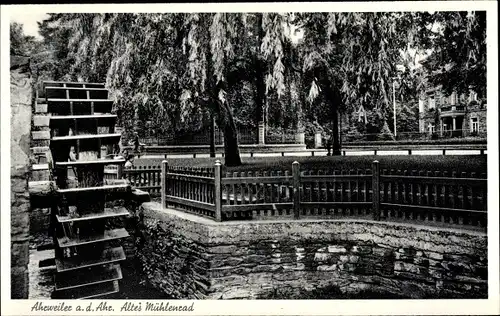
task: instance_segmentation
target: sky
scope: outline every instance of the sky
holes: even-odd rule
[[[34,36],[40,38],[38,31],[38,27],[37,22],[40,22],[48,16],[46,13],[40,12],[31,12],[27,11],[26,14],[15,16],[11,16],[11,22],[17,22],[23,25],[24,34]]]

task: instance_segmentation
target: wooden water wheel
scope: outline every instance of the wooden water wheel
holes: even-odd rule
[[[113,132],[117,116],[111,113],[113,101],[108,99],[108,91],[103,84],[45,81],[42,88],[49,116],[50,142],[47,163],[56,186],[52,209],[52,230],[54,242],[56,269],[54,298],[74,299],[103,297],[118,292],[122,273],[119,262],[126,259],[123,247],[116,243],[120,239],[130,236],[125,229],[110,225],[110,219],[127,216],[129,211],[122,207],[106,208],[106,202],[131,191],[129,183],[117,181],[108,184],[104,179],[104,169],[106,165],[119,165],[125,163],[124,159],[113,159],[102,155],[102,147],[107,148],[108,153],[120,141],[120,134]]]

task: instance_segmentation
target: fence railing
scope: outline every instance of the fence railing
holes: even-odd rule
[[[475,138],[479,139],[487,137],[487,133],[484,131],[473,131],[470,129],[445,130],[441,131],[437,129],[433,132],[398,132],[394,140],[391,135],[383,135],[379,133],[372,133],[356,134],[344,133],[341,135],[342,139],[342,142],[373,141],[392,140],[402,141],[409,140],[428,140],[456,138],[466,137]]]
[[[485,174],[435,172],[410,170],[381,170],[378,162],[374,161],[371,169],[347,170],[301,170],[298,162],[292,163],[292,170],[286,170],[266,172],[241,172],[227,173],[222,177],[220,162],[216,162],[214,168],[184,168],[168,166],[168,162],[162,161],[162,184],[161,195],[163,207],[173,206],[185,211],[217,220],[239,220],[287,218],[291,219],[308,218],[356,218],[382,220],[413,220],[427,223],[460,225],[486,227],[487,181]]]
[[[182,135],[181,136],[169,134],[158,134],[154,136],[148,136],[140,138],[140,142],[148,146],[165,146],[188,145],[206,145],[210,144],[210,130],[207,128],[200,131],[193,133]],[[241,144],[258,144],[258,135],[257,128],[238,127],[238,142]],[[215,145],[222,145],[224,141],[223,132],[217,128],[214,130]]]
[[[157,197],[161,195],[161,179],[162,181],[161,172],[161,165],[148,165],[146,166],[138,166],[134,168],[130,169],[124,169],[123,166],[107,166],[104,171],[104,179],[125,179],[129,180],[132,187],[137,188],[143,190],[147,192],[153,197]]]

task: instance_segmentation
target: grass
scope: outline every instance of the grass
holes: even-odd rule
[[[422,155],[413,155],[411,156],[349,156],[295,157],[288,156],[282,157],[264,157],[242,158],[243,165],[235,167],[227,167],[223,166],[223,172],[260,171],[291,170],[293,161],[299,161],[301,170],[322,169],[322,170],[343,169],[367,169],[371,168],[373,160],[380,161],[380,168],[400,170],[448,171],[450,173],[454,171],[461,172],[475,172],[479,175],[487,172],[487,160],[485,155],[470,155],[450,156],[430,155],[426,156]],[[224,158],[198,158],[194,159],[178,158],[168,158],[169,165],[189,167],[213,167],[216,160],[220,160],[224,164]],[[163,159],[136,159],[136,165],[154,163],[160,163]]]

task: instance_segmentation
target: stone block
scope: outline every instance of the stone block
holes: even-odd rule
[[[443,260],[444,258],[443,254],[434,252],[427,252],[428,259],[429,258],[435,260]]]
[[[392,256],[393,252],[392,249],[388,248],[374,247],[372,249],[372,254],[376,256],[383,257],[387,257]]]
[[[11,192],[19,193],[23,193],[27,191],[28,189],[28,183],[27,178],[11,178]],[[11,201],[11,203],[13,202],[15,201]]]
[[[263,272],[273,272],[279,269],[280,268],[279,265],[259,265],[252,268],[252,272],[256,273]]]
[[[50,132],[48,131],[34,131],[33,130],[32,135],[33,140],[50,140]]]
[[[314,257],[314,261],[317,262],[324,262],[329,261],[332,256],[330,253],[315,253]]]
[[[347,252],[347,249],[343,246],[338,245],[334,245],[332,246],[328,246],[328,252],[331,253],[343,253]]]
[[[48,127],[49,125],[50,120],[50,116],[44,115],[35,115],[33,118],[33,125],[39,127]]]
[[[368,254],[372,252],[372,247],[370,246],[354,246],[351,248],[351,252],[353,253]]]
[[[337,264],[334,264],[330,265],[321,265],[317,266],[316,270],[317,269],[319,271],[334,271],[338,269],[338,265]]]
[[[35,112],[38,113],[46,113],[48,112],[47,105],[48,104],[36,104],[35,107]]]
[[[25,211],[21,212],[15,212],[11,216],[11,235],[13,240],[19,240],[19,239],[23,240],[29,238],[30,224],[30,217],[28,212]],[[14,211],[19,207],[14,208],[14,207],[10,209]]]
[[[15,267],[11,269],[11,299],[28,299],[29,285],[29,275],[27,267]]]
[[[11,267],[25,267],[28,265],[29,261],[29,242],[27,241],[23,241],[21,242],[12,242],[11,245]]]

